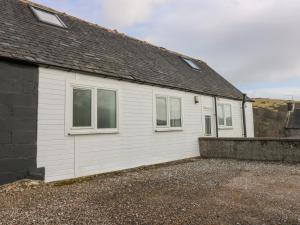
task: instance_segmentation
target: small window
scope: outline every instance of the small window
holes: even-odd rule
[[[181,98],[176,97],[162,96],[156,96],[156,127],[159,128],[165,128],[169,129],[176,128],[181,128],[182,126],[182,113],[181,102]]]
[[[188,64],[188,65],[194,69],[200,70],[198,69],[200,69],[198,65],[196,64],[195,63],[195,62],[189,59],[185,58],[182,59]]]
[[[218,123],[220,127],[232,127],[233,123],[232,118],[232,112],[231,105],[229,104],[218,104],[217,111],[218,109]]]
[[[73,91],[73,127],[91,127],[92,123],[92,91],[90,90],[80,89],[74,88]]]
[[[210,115],[206,115],[205,118],[205,134],[206,136],[210,136],[212,135],[211,124],[211,117]]]
[[[32,10],[37,18],[42,22],[50,24],[57,26],[66,28],[66,26],[59,17],[55,13],[49,12],[48,11],[33,7],[31,7]]]

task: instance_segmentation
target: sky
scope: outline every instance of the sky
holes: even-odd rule
[[[300,100],[300,0],[294,0],[172,0],[47,0],[35,0],[33,1],[111,29],[116,29],[120,32],[149,42],[156,45],[203,60],[215,70],[245,93],[252,97],[263,97]]]

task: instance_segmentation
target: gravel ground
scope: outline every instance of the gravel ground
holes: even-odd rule
[[[295,165],[275,163],[222,160],[195,159],[174,164],[158,166],[145,169],[140,169],[119,173],[106,174],[72,183],[71,182],[46,184],[35,186],[21,184],[0,189],[0,225],[19,224],[55,224],[59,225],[70,224],[166,224],[174,225],[179,224],[214,224],[218,225],[227,224],[253,224],[258,225],[269,224],[300,225],[300,164]]]

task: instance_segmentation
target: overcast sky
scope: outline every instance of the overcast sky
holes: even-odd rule
[[[34,1],[98,24],[107,28],[116,29],[120,32],[142,39],[157,45],[201,59],[206,62],[223,76],[252,97],[259,97],[290,98],[291,95],[300,100],[300,0],[181,0],[54,0],[34,0]]]

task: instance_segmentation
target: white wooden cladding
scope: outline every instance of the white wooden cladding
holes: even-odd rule
[[[199,156],[198,138],[203,136],[205,114],[212,114],[212,135],[215,135],[214,101],[212,97],[199,95],[200,102],[196,105],[194,99],[197,94],[168,89],[85,75],[46,68],[39,68],[39,95],[38,118],[38,140],[37,144],[38,152],[37,159],[38,167],[45,167],[45,178],[47,182],[84,176],[134,167],[159,163],[191,157]],[[68,135],[70,109],[68,97],[68,85],[71,81],[85,85],[95,85],[105,88],[118,90],[118,132],[112,133],[101,133],[81,135]],[[155,118],[153,106],[156,94],[171,96],[179,96],[182,100],[182,111],[183,127],[179,130],[157,132],[155,125]],[[242,137],[242,131],[241,102],[224,99],[217,99],[221,102],[232,104],[233,124],[232,129],[219,130],[219,135],[229,137]],[[248,103],[247,114],[251,118],[252,105]],[[253,119],[249,118],[252,127],[248,126],[249,134],[253,128]]]

